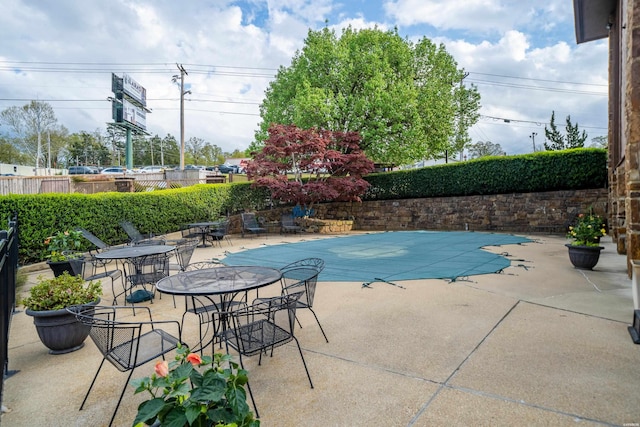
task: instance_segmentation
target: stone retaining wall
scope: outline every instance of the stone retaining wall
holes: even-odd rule
[[[354,219],[354,230],[412,230],[417,229],[440,230],[485,230],[519,232],[540,232],[565,233],[568,225],[577,214],[588,211],[591,206],[596,213],[608,219],[607,189],[574,190],[534,193],[519,193],[479,196],[389,200],[358,203],[327,203],[314,206],[315,217],[321,219]]]

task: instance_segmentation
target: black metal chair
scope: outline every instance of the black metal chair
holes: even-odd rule
[[[229,220],[225,220],[220,223],[218,228],[213,229],[207,234],[207,238],[213,242],[216,242],[222,248],[222,241],[225,240],[230,245],[232,245],[230,240],[228,236],[229,232]]]
[[[135,245],[142,244],[164,244],[165,242],[164,238],[154,236],[153,233],[147,235],[143,235],[130,221],[121,221],[120,224],[123,229],[128,236],[131,244]]]
[[[308,309],[313,315],[327,343],[328,339],[314,310],[313,305],[317,283],[318,276],[324,267],[324,260],[317,258],[308,258],[296,261],[280,269],[282,273],[282,295],[301,292],[301,296],[297,303],[298,308]],[[298,323],[301,327],[299,320]]]
[[[109,250],[109,245],[87,230],[81,227],[76,227],[75,230],[80,232],[83,237],[89,241],[94,245],[95,245],[98,251]]]
[[[103,358],[79,409],[82,410],[101,370],[106,360],[122,372],[130,371],[108,426],[112,425],[134,369],[167,353],[177,348],[178,343],[182,344],[180,324],[176,321],[153,321],[149,307],[139,307],[138,310],[146,311],[148,315],[148,320],[142,321],[130,321],[129,317],[133,308],[120,306],[78,306],[68,308],[80,322],[92,326],[89,335],[102,355]],[[177,336],[160,327],[176,327]]]
[[[119,279],[124,290],[124,281],[122,271],[117,268],[113,270],[108,270],[106,260],[102,260],[96,259],[91,253],[88,258],[85,258],[82,268],[82,278],[86,281],[93,281],[109,279],[111,283],[112,294],[114,296],[112,304],[117,305],[117,295],[123,294],[120,292],[116,292],[115,285],[115,281]]]
[[[257,299],[251,306],[241,307],[228,313],[230,320],[229,328],[222,333],[222,338],[225,342],[228,352],[230,347],[238,351],[240,364],[244,369],[243,356],[249,356],[259,355],[258,365],[261,364],[262,354],[270,351],[272,357],[274,348],[295,341],[311,387],[314,387],[299,343],[294,334],[295,312],[301,293],[291,293],[291,294],[270,298]],[[249,383],[247,385],[257,417],[260,416]]]
[[[186,238],[180,239],[174,242],[166,242],[175,246],[174,254],[176,259],[176,263],[171,263],[169,267],[171,271],[172,270],[185,271],[187,267],[190,263],[192,256],[195,250],[199,243],[199,239],[197,237],[193,238]]]
[[[242,228],[241,233],[242,237],[244,237],[246,231],[251,235],[266,233],[267,229],[259,225],[256,218],[255,213],[241,213]]]
[[[281,217],[281,233],[295,233],[302,232],[302,227],[295,223],[294,218],[292,214],[283,214]]]
[[[182,238],[199,238],[200,235],[197,229],[198,228],[192,227],[187,226],[189,225],[183,225],[180,230]]]
[[[284,266],[279,269],[282,272],[286,272],[286,270],[294,268],[311,266],[317,269],[319,274],[324,268],[325,264],[324,259],[313,257],[309,257],[311,258],[306,258],[295,261]]]
[[[125,282],[124,293],[126,302],[133,303],[149,300],[153,301],[155,294],[155,283],[161,279],[169,275],[169,262],[170,254],[166,253],[130,258],[125,260]],[[142,288],[135,292],[135,288]],[[148,286],[151,290],[147,289]]]

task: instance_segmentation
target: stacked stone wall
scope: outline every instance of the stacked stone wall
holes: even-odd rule
[[[608,218],[608,189],[589,189],[584,190],[531,193],[520,193],[478,196],[391,200],[356,203],[325,203],[314,206],[315,218],[332,220],[353,219],[355,230],[375,231],[428,229],[433,230],[461,230],[565,233],[568,225],[577,214],[587,212],[591,208],[598,214]]]

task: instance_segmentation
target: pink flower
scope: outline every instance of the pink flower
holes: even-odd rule
[[[197,367],[198,366],[202,363],[202,360],[199,355],[194,353],[189,353],[186,358],[188,362],[190,362],[193,366]]]
[[[167,376],[169,372],[169,368],[168,363],[167,361],[158,361],[155,366],[155,373],[160,377],[165,377]]]

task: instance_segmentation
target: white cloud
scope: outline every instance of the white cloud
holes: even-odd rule
[[[513,0],[393,0],[339,1],[325,0],[258,0],[201,2],[194,0],[111,0],[59,1],[4,0],[0,23],[3,33],[0,45],[0,110],[27,102],[5,100],[65,99],[70,101],[51,103],[60,123],[73,132],[103,128],[111,119],[111,109],[106,97],[111,95],[111,72],[128,73],[146,88],[152,113],[146,119],[151,134],[179,136],[179,90],[170,80],[178,72],[176,62],[187,68],[186,82],[194,93],[187,97],[185,116],[186,138],[199,137],[229,151],[248,147],[259,121],[257,104],[279,65],[288,65],[295,51],[301,48],[310,28],[319,29],[327,25],[338,32],[349,25],[357,29],[377,27],[383,30],[398,27],[401,35],[414,39],[425,36],[444,44],[460,65],[471,73],[466,82],[476,82],[482,95],[482,115],[522,120],[509,122],[484,118],[471,132],[474,141],[490,139],[512,153],[530,151],[530,132],[544,133],[536,123],[546,122],[553,108],[562,121],[567,114],[584,126],[606,126],[606,98],[577,92],[607,91],[601,86],[582,86],[544,82],[548,80],[606,85],[607,41],[577,46],[574,38],[571,2],[560,0],[537,2]],[[565,92],[534,89],[526,86],[554,87]],[[590,135],[603,134],[607,131],[586,129]],[[56,67],[75,71],[53,72]]]

